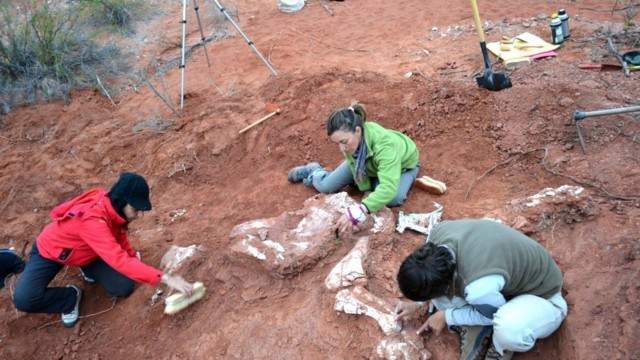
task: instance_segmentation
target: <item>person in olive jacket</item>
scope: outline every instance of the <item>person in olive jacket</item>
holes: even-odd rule
[[[396,310],[400,321],[426,305],[429,300],[437,309],[418,330],[439,333],[446,327],[458,333],[461,341],[461,359],[474,359],[486,352],[485,360],[507,360],[512,358],[514,352],[526,352],[532,349],[538,339],[546,338],[556,331],[567,316],[568,306],[562,294],[563,276],[561,270],[547,250],[535,240],[507,226],[491,220],[464,219],[452,221],[445,221],[435,226],[429,235],[428,241],[405,259],[400,266],[397,277],[399,287],[404,296],[413,302],[400,302]]]
[[[365,221],[369,214],[375,213],[386,206],[399,206],[403,204],[419,172],[419,152],[414,142],[403,133],[385,128],[374,122],[368,121],[364,107],[357,102],[348,107],[337,110],[330,115],[326,124],[327,134],[338,146],[346,159],[335,169],[329,172],[316,161],[289,170],[288,178],[290,182],[303,182],[306,186],[313,187],[321,193],[334,193],[349,185],[355,184],[361,192],[370,192],[361,203],[347,209],[344,217],[340,220],[339,227],[341,231],[358,229],[358,225]]]

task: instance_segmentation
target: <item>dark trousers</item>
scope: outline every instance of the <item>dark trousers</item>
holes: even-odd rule
[[[68,313],[74,308],[76,300],[76,293],[74,289],[66,287],[48,287],[48,285],[63,267],[63,265],[43,257],[39,253],[35,242],[23,273],[17,283],[13,300],[17,310],[34,313]],[[106,289],[109,295],[117,297],[126,297],[132,293],[135,285],[134,281],[122,275],[108,265],[100,258],[81,268],[85,275],[92,278]]]
[[[24,263],[22,259],[11,250],[7,249],[0,249],[0,289],[4,287],[6,277],[11,274],[16,274],[20,272],[24,269]]]

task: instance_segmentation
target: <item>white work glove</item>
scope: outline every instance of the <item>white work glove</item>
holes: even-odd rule
[[[358,204],[347,207],[346,212],[346,216],[350,221],[353,226],[357,226],[367,220],[367,208],[362,204]]]
[[[188,295],[189,297],[193,291],[193,285],[180,276],[176,275],[163,274],[161,278],[161,282],[165,284],[169,287],[177,291]]]
[[[363,224],[367,219],[367,210],[365,206],[360,204],[350,206],[346,209],[345,214],[338,221],[338,230],[341,235],[347,235],[361,230],[359,225]]]

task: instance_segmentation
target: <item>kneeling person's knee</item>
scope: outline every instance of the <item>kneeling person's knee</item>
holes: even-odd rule
[[[116,283],[118,284],[113,284],[107,288],[107,292],[108,292],[110,296],[116,297],[125,298],[129,296],[133,293],[135,286],[134,280],[126,279],[122,279]]]
[[[495,315],[493,321],[493,340],[497,347],[506,350],[521,352],[525,352],[531,349],[534,345],[536,340],[533,334],[533,332],[515,318],[511,316],[501,316],[500,309]]]
[[[403,205],[407,198],[407,195],[405,194],[398,194],[392,201],[387,204],[387,206],[391,207],[395,207]]]
[[[18,287],[15,292],[12,299],[15,306],[17,310],[24,312],[34,312],[37,308],[40,302],[41,298],[38,294],[28,291],[20,287]]]

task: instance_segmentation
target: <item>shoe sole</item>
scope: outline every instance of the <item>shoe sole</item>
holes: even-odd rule
[[[75,308],[77,308],[79,313],[80,304],[82,297],[82,290],[78,289],[80,288],[75,288],[75,289],[77,292],[77,298]],[[64,323],[66,322],[62,321],[64,327],[69,328],[71,328],[75,326],[79,320],[80,316],[78,316],[78,318],[72,323]]]
[[[322,166],[318,163],[312,163],[305,165],[303,165],[295,167],[288,172],[288,181],[292,183],[296,183],[303,182],[308,176],[314,172],[319,169],[322,169]],[[300,171],[298,169],[306,168],[310,166],[311,165],[309,164],[314,164],[314,165],[308,172],[307,176],[304,177],[298,180],[294,178],[293,174],[298,171]]]

